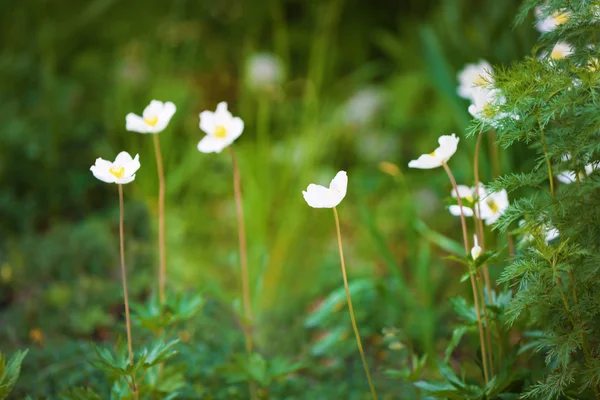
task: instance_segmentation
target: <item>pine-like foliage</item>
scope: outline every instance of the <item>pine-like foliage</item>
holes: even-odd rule
[[[528,388],[524,398],[600,398],[600,169],[600,63],[600,2],[587,0],[560,0],[546,2],[527,0],[517,18],[517,24],[534,11],[543,16],[563,14],[567,20],[550,32],[542,34],[532,56],[507,68],[495,70],[493,87],[498,89],[506,100],[495,111],[499,145],[506,148],[521,141],[535,151],[535,158],[530,160],[531,170],[497,179],[494,186],[514,191],[513,202],[497,226],[501,230],[516,231],[522,234],[520,249],[502,275],[501,282],[510,283],[516,291],[507,311],[508,324],[519,320],[540,332],[537,351],[545,356],[547,369],[536,378],[537,382]],[[563,58],[553,57],[554,45],[562,42],[571,46],[573,53]],[[470,128],[477,133],[481,126],[475,124]]]

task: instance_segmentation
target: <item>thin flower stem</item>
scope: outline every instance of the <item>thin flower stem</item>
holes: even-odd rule
[[[132,345],[131,326],[129,310],[129,305],[126,272],[124,250],[124,213],[123,190],[122,185],[118,184],[120,215],[119,225],[120,243],[120,251],[121,271],[123,288],[125,313],[126,319],[126,327],[129,359],[130,365],[134,364]],[[132,375],[132,391],[136,400],[138,397],[137,387],[135,383],[135,377]]]
[[[334,214],[337,232],[338,245],[339,249],[342,273],[349,311],[353,328],[356,338],[357,344],[361,357],[372,395],[373,399],[377,400],[377,394],[370,374],[369,367],[366,360],[355,318],[348,283],[342,245],[341,232],[339,219],[336,207],[333,207]]]
[[[159,298],[162,305],[165,301],[166,273],[166,259],[165,236],[165,182],[162,158],[158,134],[153,134],[158,176],[159,184],[159,199],[158,204],[159,212],[158,216],[159,226],[158,234],[159,250]]]
[[[484,376],[486,384],[489,384],[488,365],[486,346],[484,335],[483,326],[481,318],[481,313],[479,305],[479,296],[475,279],[474,274],[470,274],[470,278],[474,300],[478,325],[482,355],[482,363],[484,371]],[[467,256],[469,253],[469,246],[467,229],[465,217],[463,211],[463,207],[456,182],[453,175],[446,162],[441,162],[451,182],[453,188],[456,194],[460,211],[460,216],[462,228],[465,253]]]
[[[553,176],[552,166],[550,157],[548,155],[548,150],[546,142],[545,137],[544,131],[540,120],[538,115],[538,123],[540,128],[541,138],[541,142],[545,156],[548,171],[548,175],[550,187],[550,193],[553,200],[554,200],[555,196]]]
[[[244,320],[242,324],[245,341],[246,352],[251,355],[253,351],[253,345],[250,327],[252,320],[248,267],[247,260],[247,251],[245,231],[240,177],[239,170],[233,149],[229,147],[232,162],[234,187],[234,193],[236,204],[238,227],[239,251],[242,280],[242,291],[244,314]],[[252,399],[257,399],[257,389],[255,381],[250,381],[249,385]]]
[[[483,126],[482,126],[477,139],[474,158],[475,197],[474,214],[474,220],[479,243],[483,251],[485,251],[485,233],[482,219],[481,218],[481,211],[479,195],[479,187],[480,183],[479,174],[479,156],[482,138]],[[493,377],[494,374],[494,368],[492,350],[491,327],[488,317],[486,300],[483,291],[483,285],[481,285],[482,308],[486,326],[486,333],[487,345],[489,350],[489,360],[490,372]],[[488,301],[493,305],[493,301],[488,265],[484,264],[482,267],[487,295]]]

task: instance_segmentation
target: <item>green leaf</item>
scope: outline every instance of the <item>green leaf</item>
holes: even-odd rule
[[[0,364],[2,367],[2,379],[0,379],[0,400],[6,399],[13,390],[19,377],[22,362],[27,354],[28,350],[21,351],[17,350],[5,365],[6,359],[4,355],[0,358]]]
[[[452,337],[449,343],[446,348],[444,362],[448,363],[452,354],[454,350],[459,344],[462,338],[467,331],[473,330],[472,327],[467,326],[463,325],[459,325],[458,327],[453,330]]]
[[[89,388],[73,388],[61,393],[60,396],[60,400],[102,400],[102,397],[94,392]]]

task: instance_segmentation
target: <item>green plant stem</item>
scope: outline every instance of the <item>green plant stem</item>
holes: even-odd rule
[[[131,325],[130,318],[126,271],[124,251],[124,212],[123,189],[121,184],[118,184],[119,202],[120,216],[119,223],[120,245],[120,250],[121,272],[124,297],[124,302],[126,321],[126,327],[128,348],[129,360],[130,365],[133,366],[134,363],[132,346]],[[135,399],[138,399],[138,394],[134,376],[132,376],[132,382],[131,387]]]
[[[247,258],[247,252],[242,199],[240,175],[234,152],[230,145],[229,149],[231,157],[233,172],[234,193],[236,205],[238,228],[239,250],[240,261],[242,280],[242,291],[244,314],[244,320],[242,324],[245,341],[246,352],[250,355],[253,351],[253,346],[252,337],[249,326],[252,322],[252,317],[250,295],[249,278]],[[250,391],[252,400],[257,399],[257,390],[255,381],[250,381]]]
[[[166,257],[165,234],[165,182],[163,164],[158,134],[153,134],[153,139],[156,158],[158,179],[159,183],[158,216],[159,227],[158,231],[159,253],[159,295],[160,303],[164,305],[165,299],[166,275]]]
[[[474,221],[479,243],[483,251],[485,251],[485,233],[481,214],[479,192],[480,179],[479,174],[479,156],[482,138],[483,126],[482,126],[477,139],[474,158],[475,197],[474,211]],[[484,293],[483,292],[483,285],[480,285],[482,291],[481,295],[482,299],[482,305],[483,313],[486,325],[486,337],[488,349],[490,371],[491,375],[494,376],[494,370],[492,352],[491,325],[490,324],[487,311],[487,306]],[[482,267],[488,299],[492,305],[493,301],[488,265],[484,264]],[[479,273],[477,278],[481,279]]]
[[[478,325],[482,355],[482,361],[484,372],[484,376],[486,385],[489,383],[488,362],[483,326],[481,318],[481,313],[479,305],[479,295],[475,279],[474,274],[471,274],[470,277],[476,312],[477,316]],[[450,180],[457,197],[458,204],[460,209],[460,215],[465,253],[468,257],[469,251],[468,232],[465,217],[463,211],[463,205],[461,200],[456,182],[453,175],[446,162],[441,162]]]
[[[339,249],[342,273],[347,301],[352,324],[356,338],[357,344],[368,381],[373,399],[377,400],[377,395],[371,376],[366,358],[363,349],[359,332],[357,326],[354,314],[348,283],[343,251],[339,218],[336,207],[333,207],[334,214],[337,233],[338,245]]]

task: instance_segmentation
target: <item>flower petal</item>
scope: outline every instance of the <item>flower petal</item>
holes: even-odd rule
[[[120,167],[124,167],[128,164],[133,161],[133,159],[129,153],[125,151],[121,151],[117,156],[113,164],[116,166]]]
[[[227,140],[231,143],[237,139],[242,133],[244,128],[244,123],[240,117],[234,117],[229,120],[226,126],[227,132]]]
[[[413,160],[409,162],[408,166],[409,168],[426,169],[430,169],[442,166],[442,161],[438,157],[432,156],[428,154],[422,154],[417,160]]]
[[[141,165],[139,161],[139,154],[137,154],[134,159],[133,159],[122,166],[126,169],[125,170],[124,176],[127,177],[134,176],[135,174],[139,169]]]
[[[198,143],[197,147],[200,152],[207,153],[220,153],[229,143],[224,140],[210,135],[207,135]]]
[[[461,207],[457,205],[452,205],[449,207],[449,211],[452,215],[456,216],[460,216],[461,214]],[[463,214],[465,217],[469,217],[473,216],[473,211],[471,208],[463,206],[462,209]]]
[[[126,184],[132,182],[135,178],[136,175],[134,174],[130,176],[125,176],[121,178],[116,179],[115,182],[115,183],[120,184]]]
[[[148,127],[150,127],[144,122],[143,118],[133,113],[129,113],[126,117],[126,130],[141,133],[149,133]]]
[[[216,122],[214,113],[211,111],[203,111],[200,115],[200,129],[208,135],[213,135],[216,127]]]
[[[317,208],[328,208],[333,207],[328,200],[330,190],[323,186],[314,184],[310,184],[307,188],[307,190],[302,192],[305,200],[310,207]]]

